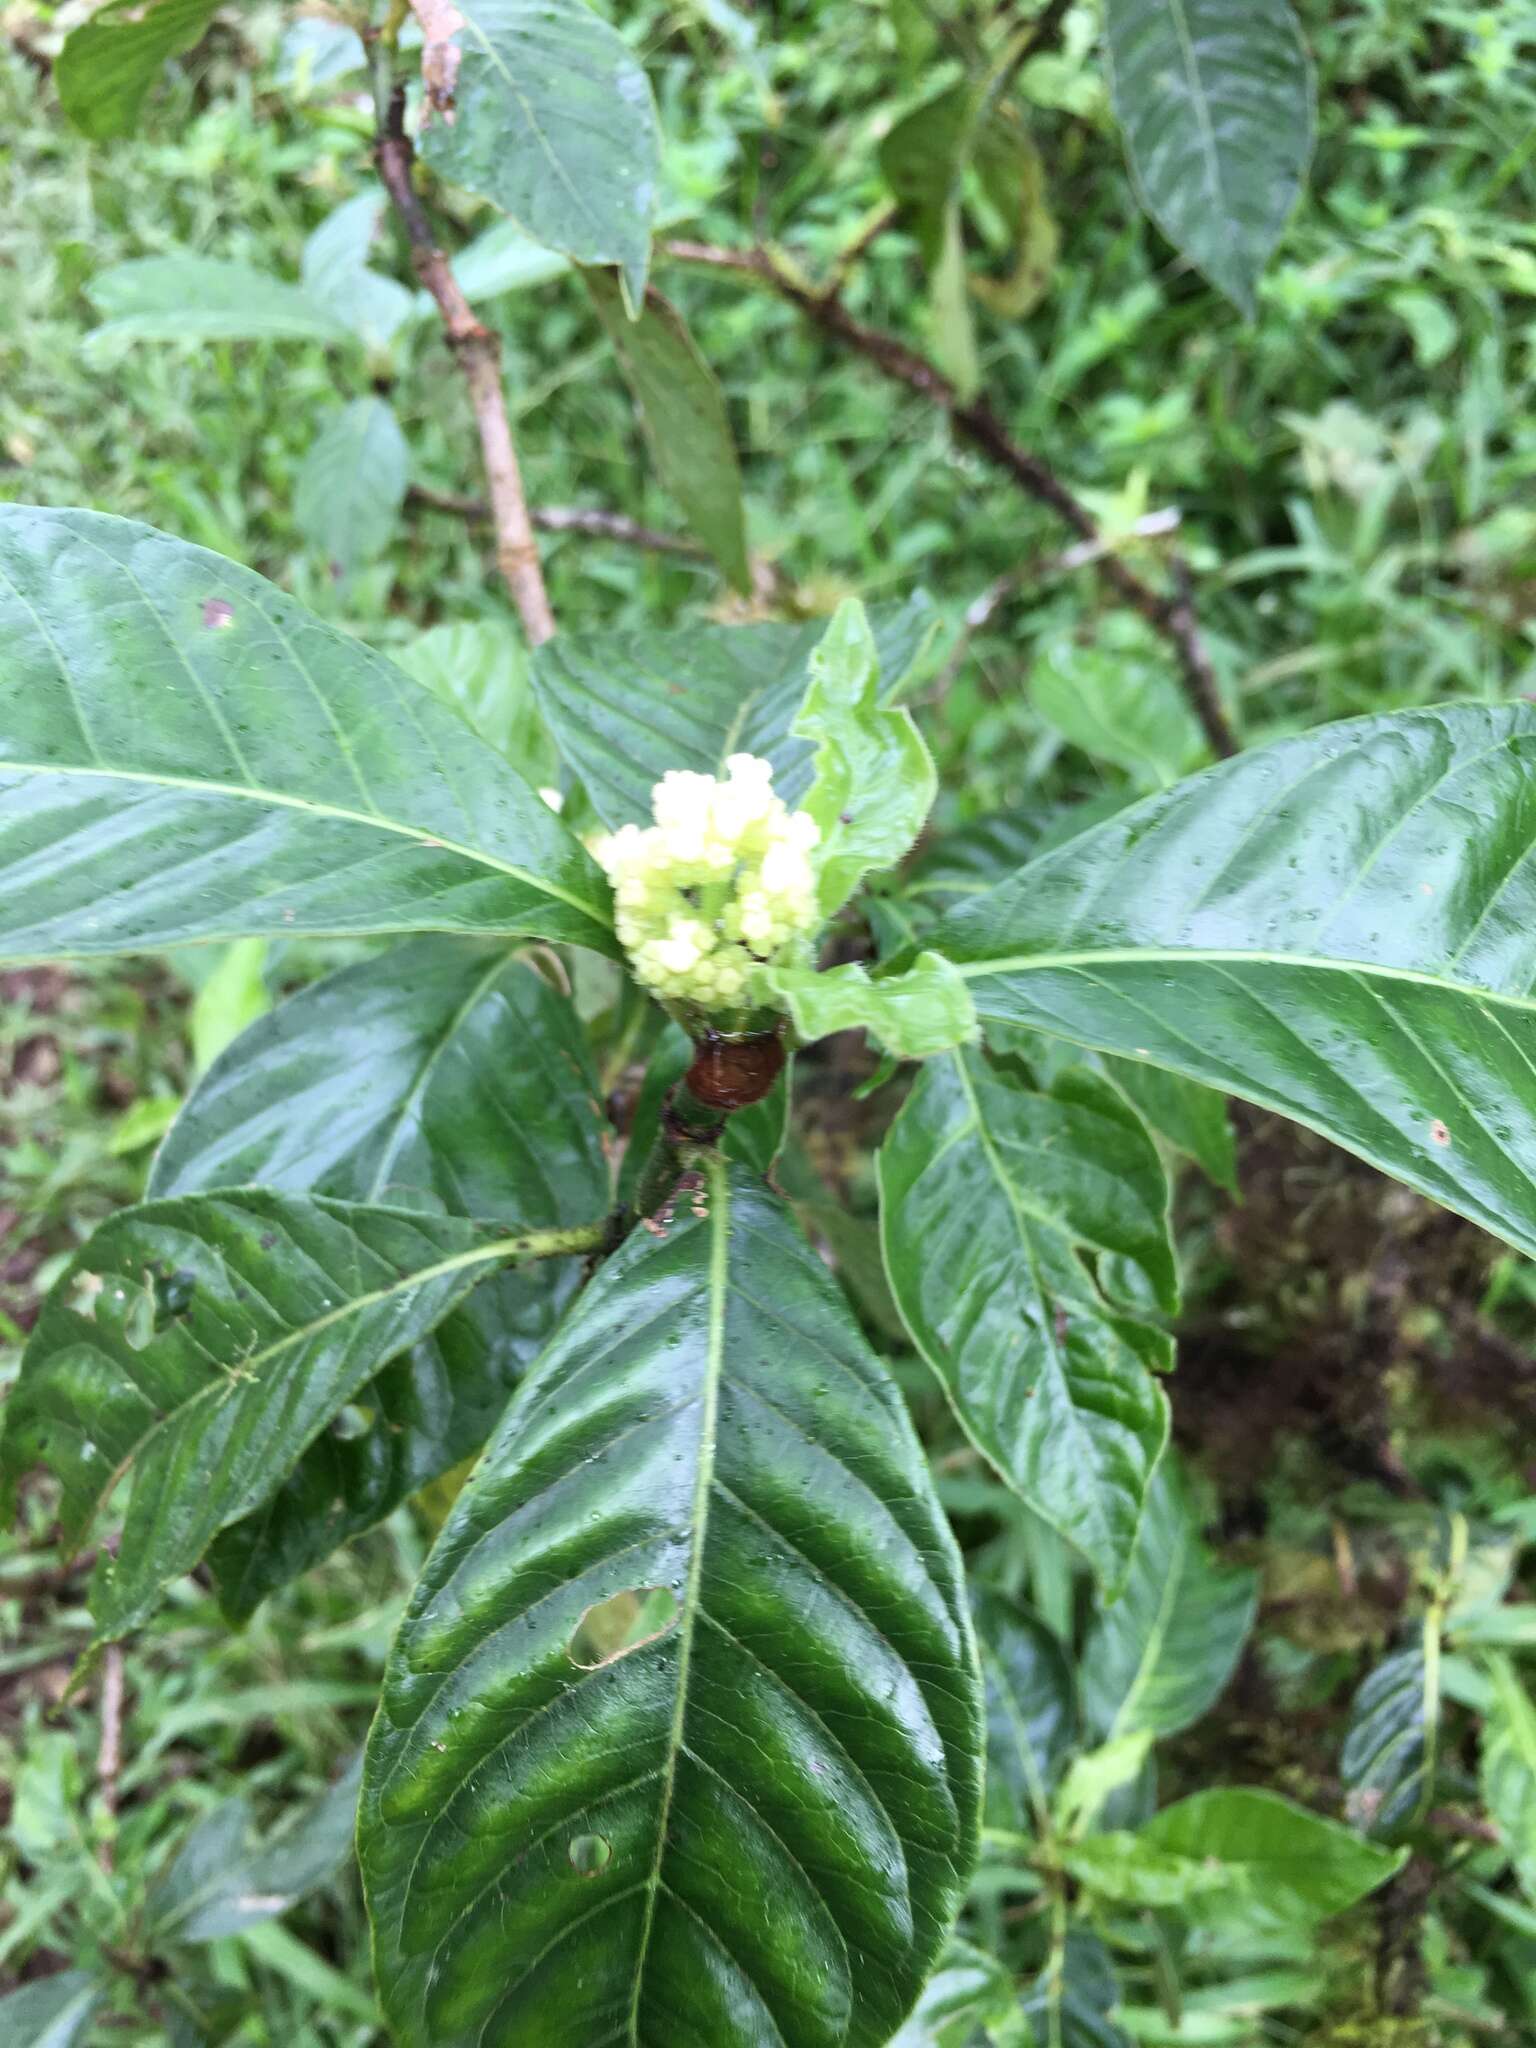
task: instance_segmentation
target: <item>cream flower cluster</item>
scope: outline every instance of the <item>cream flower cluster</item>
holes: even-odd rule
[[[724,780],[688,771],[669,771],[652,790],[653,827],[626,826],[593,844],[593,852],[615,887],[618,932],[640,981],[661,997],[715,1012],[752,1005],[754,971],[759,964],[808,951],[805,942],[817,922],[816,885],[810,854],[820,835],[815,820],[802,811],[791,814],[773,790],[771,764],[747,753],[730,755]]]

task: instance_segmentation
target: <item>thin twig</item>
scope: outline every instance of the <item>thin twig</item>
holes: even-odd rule
[[[707,550],[691,539],[644,526],[620,514],[597,508],[573,507],[542,507],[531,509],[531,522],[537,530],[553,534],[572,533],[696,560],[707,560]],[[492,510],[487,500],[411,484],[407,499],[428,509],[476,523],[490,520]]]
[[[865,358],[892,381],[903,385],[945,412],[957,432],[1015,480],[1027,494],[1049,508],[1084,541],[1099,544],[1103,535],[1089,511],[1046,463],[1014,442],[984,396],[965,400],[938,366],[897,337],[857,320],[837,298],[822,294],[765,249],[738,250],[685,240],[663,242],[663,253],[679,261],[751,277],[777,292],[823,331]],[[1196,620],[1187,570],[1175,562],[1175,591],[1170,595],[1157,592],[1109,548],[1096,554],[1091,565],[1100,579],[1172,645],[1185,692],[1214,752],[1225,757],[1237,752],[1237,741],[1226,718]]]
[[[101,1691],[101,1731],[97,1762],[98,1795],[109,1823],[115,1822],[118,1804],[118,1783],[122,1758],[122,1728],[124,1697],[124,1653],[120,1643],[112,1643],[104,1652]],[[114,1861],[114,1846],[110,1829],[101,1846],[101,1864],[110,1874]]]
[[[531,644],[538,645],[552,637],[555,628],[525,497],[502,384],[500,339],[476,318],[441,249],[413,182],[414,150],[404,126],[405,87],[388,79],[386,52],[377,51],[380,122],[374,152],[379,174],[406,236],[416,272],[438,307],[444,331],[464,378],[476,420],[492,508],[497,561]]]

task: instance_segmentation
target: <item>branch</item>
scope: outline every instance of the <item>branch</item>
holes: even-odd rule
[[[748,276],[776,291],[821,330],[865,358],[890,380],[905,386],[946,413],[954,429],[1096,550],[1091,565],[1101,581],[1171,644],[1188,699],[1215,754],[1228,757],[1237,751],[1237,741],[1227,720],[1195,616],[1188,573],[1181,561],[1175,564],[1175,591],[1170,595],[1158,592],[1107,547],[1090,512],[1046,463],[1014,442],[984,397],[964,399],[939,367],[895,336],[858,321],[835,296],[822,295],[763,249],[737,250],[684,240],[663,242],[662,251],[678,261]]]
[[[379,126],[374,152],[379,174],[406,236],[416,272],[438,307],[446,337],[464,378],[476,420],[489,490],[498,564],[531,644],[537,646],[556,632],[523,489],[502,386],[500,340],[475,317],[440,248],[413,181],[414,149],[404,127],[405,87],[388,79],[383,48],[376,53]]]
[[[689,538],[648,528],[620,514],[596,508],[572,507],[534,507],[530,515],[533,528],[548,533],[573,533],[696,560],[708,560],[706,549]],[[484,522],[492,516],[489,503],[476,497],[439,491],[429,487],[413,484],[408,488],[407,499],[423,507],[473,522]]]

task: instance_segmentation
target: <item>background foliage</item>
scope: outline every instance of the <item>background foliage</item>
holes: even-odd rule
[[[1184,1137],[1174,1199],[1184,1276],[1174,1423],[1189,1479],[1167,1476],[1138,1572],[1118,1605],[1097,1607],[1057,1541],[1000,1486],[944,1414],[892,1311],[874,1241],[871,1151],[897,1092],[847,1099],[869,1068],[856,1042],[834,1040],[805,1077],[802,1136],[782,1175],[901,1374],[984,1601],[994,1722],[985,1858],[959,1948],[903,2041],[1016,2040],[989,1953],[1040,1989],[1036,2019],[1052,2041],[1458,2043],[1536,2033],[1536,1711],[1532,1707],[1536,1283],[1529,1261],[1265,1114]],[[851,273],[851,309],[933,348],[1119,532],[1177,503],[1223,688],[1250,742],[1347,714],[1532,691],[1536,576],[1536,8],[1367,4],[1299,9],[1319,78],[1319,128],[1307,195],[1255,286],[1252,321],[1217,297],[1141,214],[1112,124],[1089,6],[1015,81],[1038,171],[1015,221],[981,158],[955,197],[961,225],[902,217]],[[444,345],[379,217],[368,157],[372,116],[348,32],[255,6],[197,21],[132,138],[88,144],[62,121],[50,66],[73,12],[5,14],[0,487],[12,499],[121,512],[227,553],[509,726],[527,715],[522,660],[474,527],[430,498],[478,489],[474,442]],[[36,1485],[0,1566],[0,1779],[9,1787],[9,1847],[0,1853],[0,1988],[22,1987],[41,2038],[189,2042],[181,1976],[239,2044],[360,2048],[377,2037],[363,1923],[331,1787],[356,1748],[437,1511],[420,1498],[227,1632],[210,1584],[187,1580],[127,1654],[121,1767],[99,1758],[101,1689],[65,1702],[65,1674],[88,1631],[80,1578],[48,1565],[58,1499]],[[955,443],[935,409],[880,382],[777,299],[671,265],[660,279],[720,380],[741,466],[752,573],[727,533],[720,566],[569,533],[545,536],[552,602],[588,626],[820,615],[850,590],[874,602],[926,589],[945,624],[912,697],[942,770],[937,828],[975,828],[942,857],[985,863],[987,834],[1013,834],[1012,865],[1069,803],[1110,810],[1205,758],[1160,641],[1067,565],[1052,521]],[[983,11],[804,3],[768,19],[713,1],[611,14],[653,82],[662,114],[664,215],[701,238],[780,237],[822,275],[901,186],[918,109],[1000,47],[1010,26]],[[3,976],[0,1328],[14,1345],[87,1230],[142,1192],[151,1146],[187,1085],[270,1000],[365,950],[261,941],[159,963]],[[545,258],[490,244],[483,311],[503,337],[514,421],[534,503],[607,507],[674,534],[685,524],[612,358],[618,319]],[[1267,1915],[1217,1907],[1276,1887],[1241,1872],[1269,1823],[1249,1786],[1351,1824],[1312,1844],[1320,1890]],[[1011,1844],[1053,1838],[1096,1911],[1070,1930],[1050,1923]],[[1330,1859],[1370,1854],[1410,1854],[1373,1899],[1320,1931]],[[48,1973],[107,1959],[124,1989],[116,2011],[91,2018],[80,1982]],[[958,305],[943,250],[955,231],[993,289]],[[1233,1841],[1216,1885],[1179,1854],[1191,1798],[1196,1839]],[[1157,1786],[1162,1863],[1123,1853]],[[203,333],[182,312],[191,262],[242,267],[199,272]],[[460,195],[466,239],[495,217]],[[336,477],[360,480],[339,523]]]

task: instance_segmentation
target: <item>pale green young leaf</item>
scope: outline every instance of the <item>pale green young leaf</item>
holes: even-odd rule
[[[1062,1862],[1077,1880],[1105,1898],[1136,1906],[1179,1907],[1196,1914],[1256,1916],[1271,1926],[1308,1926],[1351,1907],[1399,1870],[1407,1854],[1364,1841],[1351,1830],[1266,1791],[1220,1788],[1195,1794],[1160,1812],[1138,1829],[1091,1835],[1062,1851]]]
[[[1536,1705],[1508,1656],[1496,1655],[1484,1660],[1492,1692],[1482,1736],[1481,1785],[1487,1808],[1500,1833],[1525,1896],[1536,1905]]]
[[[97,273],[87,287],[91,301],[106,319],[87,336],[86,353],[94,359],[125,343],[137,341],[302,340],[335,344],[351,340],[351,330],[329,305],[302,286],[240,262],[186,253],[132,259]]]
[[[800,1039],[809,1042],[842,1030],[864,1029],[883,1050],[898,1058],[923,1059],[974,1040],[977,1024],[967,985],[946,960],[936,953],[921,953],[906,972],[872,980],[863,964],[852,962],[821,972],[811,968],[771,967],[760,970],[756,986],[788,1010]]]
[[[462,716],[474,731],[517,769],[524,779],[540,790],[556,783],[559,760],[532,692],[525,650],[511,621],[482,619],[435,626],[396,650],[397,663]]]
[[[795,736],[815,743],[814,775],[800,805],[820,826],[821,840],[813,855],[821,914],[831,917],[871,869],[893,867],[917,839],[938,786],[933,762],[909,712],[881,702],[879,653],[863,605],[850,598],[841,605],[810,657],[810,681],[791,729]]]
[[[393,408],[380,397],[356,397],[322,423],[299,468],[294,490],[294,519],[307,543],[344,577],[380,556],[394,537],[409,478],[410,454]]]

